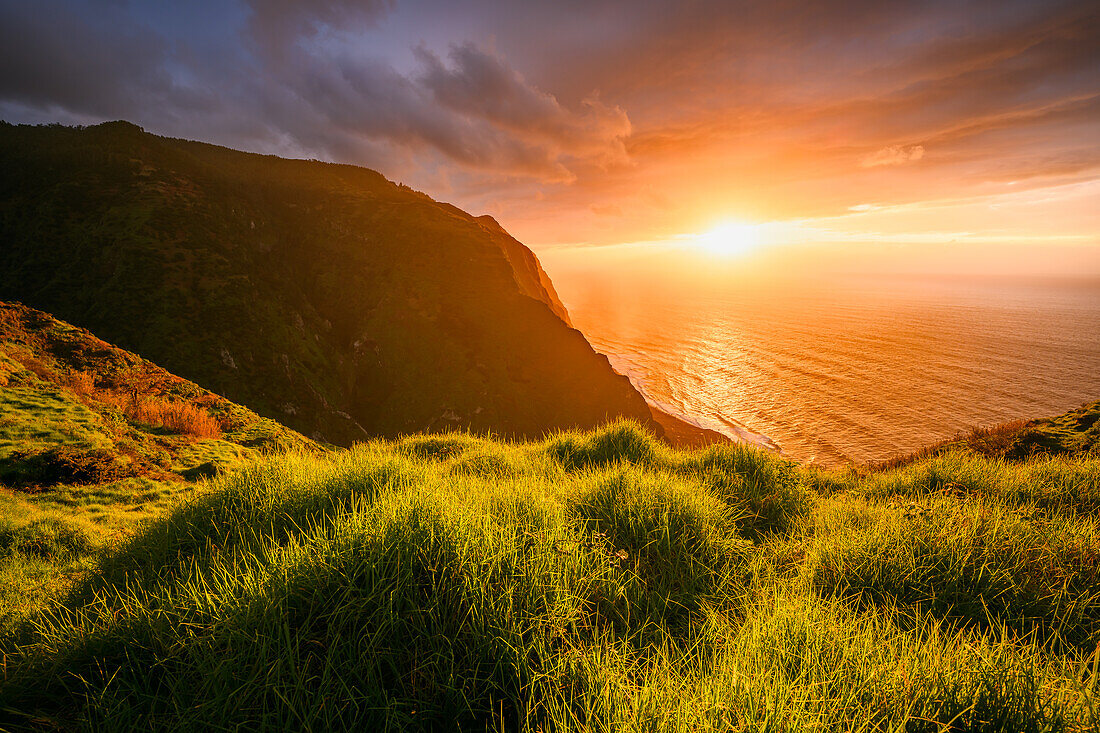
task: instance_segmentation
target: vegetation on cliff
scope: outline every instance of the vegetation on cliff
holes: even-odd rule
[[[1010,461],[1020,461],[1035,457],[1054,455],[1100,455],[1100,401],[1095,401],[1057,416],[1020,420],[993,426],[976,428],[966,434],[926,447],[907,455],[893,458],[869,468],[873,470],[903,466],[921,459],[963,449],[992,458],[1000,458]]]

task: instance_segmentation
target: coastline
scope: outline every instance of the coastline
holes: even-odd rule
[[[659,424],[665,433],[663,440],[674,448],[698,448],[716,444],[747,444],[784,456],[781,445],[765,434],[752,431],[734,420],[720,416],[715,416],[721,425],[716,428],[702,426],[697,418],[677,412],[676,408],[664,402],[653,399],[644,386],[645,378],[634,368],[629,359],[610,349],[596,350],[605,356],[615,372],[626,377],[646,402],[653,420]]]
[[[714,444],[731,444],[736,442],[728,436],[717,431],[700,427],[661,409],[649,404],[649,408],[653,418],[665,431],[663,439],[673,447],[678,448],[699,448]]]

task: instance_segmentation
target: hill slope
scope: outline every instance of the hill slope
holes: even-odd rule
[[[895,457],[865,468],[871,470],[900,467],[921,459],[960,449],[966,449],[989,457],[1013,461],[1023,461],[1046,455],[1100,455],[1100,401],[1095,401],[1057,416],[1016,421],[982,428],[976,428],[966,434],[922,448],[910,454]]]
[[[658,430],[642,397],[568,323],[568,316],[534,255],[489,217],[476,218],[361,168],[248,154],[205,144],[155,137],[128,123],[110,123],[84,129],[0,125],[0,298],[21,301],[75,323],[174,372],[312,436],[344,445],[363,437],[462,427],[520,436],[540,435],[554,428],[595,425],[612,416],[629,416]]]
[[[134,355],[40,311],[16,303],[0,303],[0,485],[22,492],[41,493],[58,484],[87,486],[134,478],[164,482],[187,481],[218,473],[223,468],[274,449],[312,449],[314,442],[270,419],[266,419]]]
[[[102,543],[127,534],[138,521],[162,514],[174,498],[193,489],[198,479],[215,476],[276,449],[316,450],[312,441],[279,424],[171,374],[149,362],[44,313],[16,304],[0,302],[0,628],[36,602],[87,554]]]

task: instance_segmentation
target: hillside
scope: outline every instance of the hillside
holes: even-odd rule
[[[343,445],[367,438],[458,427],[511,436],[539,436],[554,428],[590,427],[616,416],[630,417],[660,432],[641,396],[568,323],[568,316],[534,255],[489,217],[474,217],[362,168],[249,154],[205,144],[157,137],[121,121],[83,129],[0,125],[0,297],[46,310],[258,412],[316,438]]]
[[[618,423],[593,432],[561,434],[540,442],[506,443],[457,433],[372,442],[322,456],[274,456],[220,478],[126,540],[89,559],[87,570],[19,632],[0,637],[5,673],[0,689],[0,725],[42,730],[342,730],[709,731],[742,730],[931,731],[1095,731],[1100,725],[1100,461],[1095,457],[1043,457],[1015,464],[959,449],[870,475],[812,470],[746,446],[724,445],[697,451],[672,450],[632,423]]]
[[[312,441],[283,426],[170,373],[152,363],[40,311],[17,304],[0,302],[0,439],[0,482],[19,491],[40,491],[54,484],[97,484],[131,477],[159,481],[180,481],[215,475],[225,466],[256,457],[265,451],[313,447]]]
[[[85,551],[128,533],[137,521],[162,514],[176,495],[194,488],[196,480],[212,477],[275,450],[314,450],[313,442],[287,428],[167,372],[153,364],[44,313],[18,304],[0,302],[0,555],[21,549],[48,559],[72,544]],[[54,574],[45,566],[29,586],[22,575],[0,585],[0,598],[33,603],[38,584]],[[0,625],[9,620],[11,607],[0,610]],[[10,569],[0,560],[0,579]]]

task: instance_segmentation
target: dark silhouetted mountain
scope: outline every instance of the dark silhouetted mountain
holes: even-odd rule
[[[212,145],[154,136],[129,123],[117,122],[86,128],[0,125],[0,297],[44,309],[212,390],[316,438],[344,445],[363,437],[465,427],[510,436],[536,436],[557,428],[590,427],[616,416],[631,417],[660,432],[640,394],[574,328],[535,255],[488,216],[476,217],[359,167],[250,154]]]

